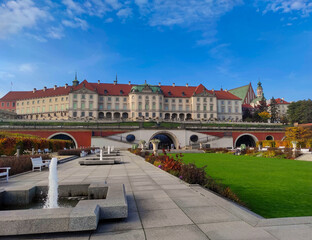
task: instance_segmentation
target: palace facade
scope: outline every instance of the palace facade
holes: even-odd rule
[[[170,86],[166,85],[151,85],[146,83],[141,85],[130,84],[118,84],[117,79],[112,83],[102,83],[99,81],[94,84],[85,80],[79,83],[76,76],[72,85],[65,84],[65,86],[59,87],[55,85],[53,88],[33,89],[33,91],[12,91],[8,93],[0,99],[0,109],[4,109],[16,112],[17,116],[22,119],[43,120],[66,120],[70,119],[75,120],[119,119],[138,120],[154,119],[179,120],[219,120],[242,121],[242,99],[226,90],[209,90],[201,84],[197,86],[177,86],[174,84]]]

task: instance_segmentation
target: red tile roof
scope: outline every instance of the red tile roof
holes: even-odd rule
[[[75,86],[61,87],[57,87],[54,91],[54,88],[49,88],[45,90],[28,91],[10,92],[0,99],[1,100],[15,100],[30,99],[56,96],[67,95],[72,91],[78,90],[84,87],[101,95],[116,96],[126,96],[130,93],[131,89],[134,85],[125,84],[95,83],[89,83],[86,79],[79,84],[80,85]],[[198,94],[206,91],[211,94],[215,94],[218,99],[235,100],[241,100],[241,99],[227,91],[216,91],[208,90],[201,84],[196,87],[194,86],[167,86],[165,85],[160,87],[165,97],[183,97],[187,98],[191,97],[195,94]]]
[[[160,87],[165,97],[183,97],[187,98],[192,97],[196,89],[196,87],[190,86],[189,87],[183,86],[168,86],[164,85]]]
[[[230,100],[241,100],[240,98],[231,93],[227,91],[216,90],[215,92],[217,97],[217,99]]]
[[[277,104],[290,104],[290,103],[280,98],[276,98],[278,99],[275,99]]]
[[[15,101],[16,99],[20,99],[21,97],[25,95],[25,91],[11,91],[9,92],[4,96],[0,99],[0,101]]]
[[[243,104],[242,107],[245,108],[252,109],[253,107],[249,104]]]

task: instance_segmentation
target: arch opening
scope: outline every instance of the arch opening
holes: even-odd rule
[[[248,147],[256,147],[256,140],[250,135],[243,135],[239,137],[238,137],[235,144],[235,147],[239,147],[243,144],[245,144],[247,148]]]
[[[162,133],[156,135],[150,140],[155,139],[159,139],[160,141],[160,143],[158,145],[158,149],[171,149],[174,144],[174,142],[171,138],[171,137],[166,134]]]
[[[67,140],[71,141],[71,146],[77,148],[78,146],[76,141],[71,135],[64,133],[58,133],[54,134],[47,139],[63,140]]]
[[[104,117],[104,113],[103,112],[99,112],[98,118],[101,119],[105,118]]]

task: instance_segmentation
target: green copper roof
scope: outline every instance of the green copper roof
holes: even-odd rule
[[[250,102],[252,103],[256,103],[261,101],[262,99],[262,97],[258,97],[254,99]]]
[[[158,86],[148,85],[150,84],[145,83],[145,84],[134,86],[131,88],[131,92],[142,92],[144,88],[145,89],[149,89],[154,93],[161,92],[161,88]]]
[[[228,91],[231,93],[242,99],[243,102],[248,92],[249,86],[250,85],[246,85],[241,87],[239,87]]]

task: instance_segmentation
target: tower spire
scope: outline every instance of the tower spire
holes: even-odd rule
[[[73,86],[75,86],[79,85],[79,82],[77,78],[77,70],[75,73],[75,79],[73,81]]]

